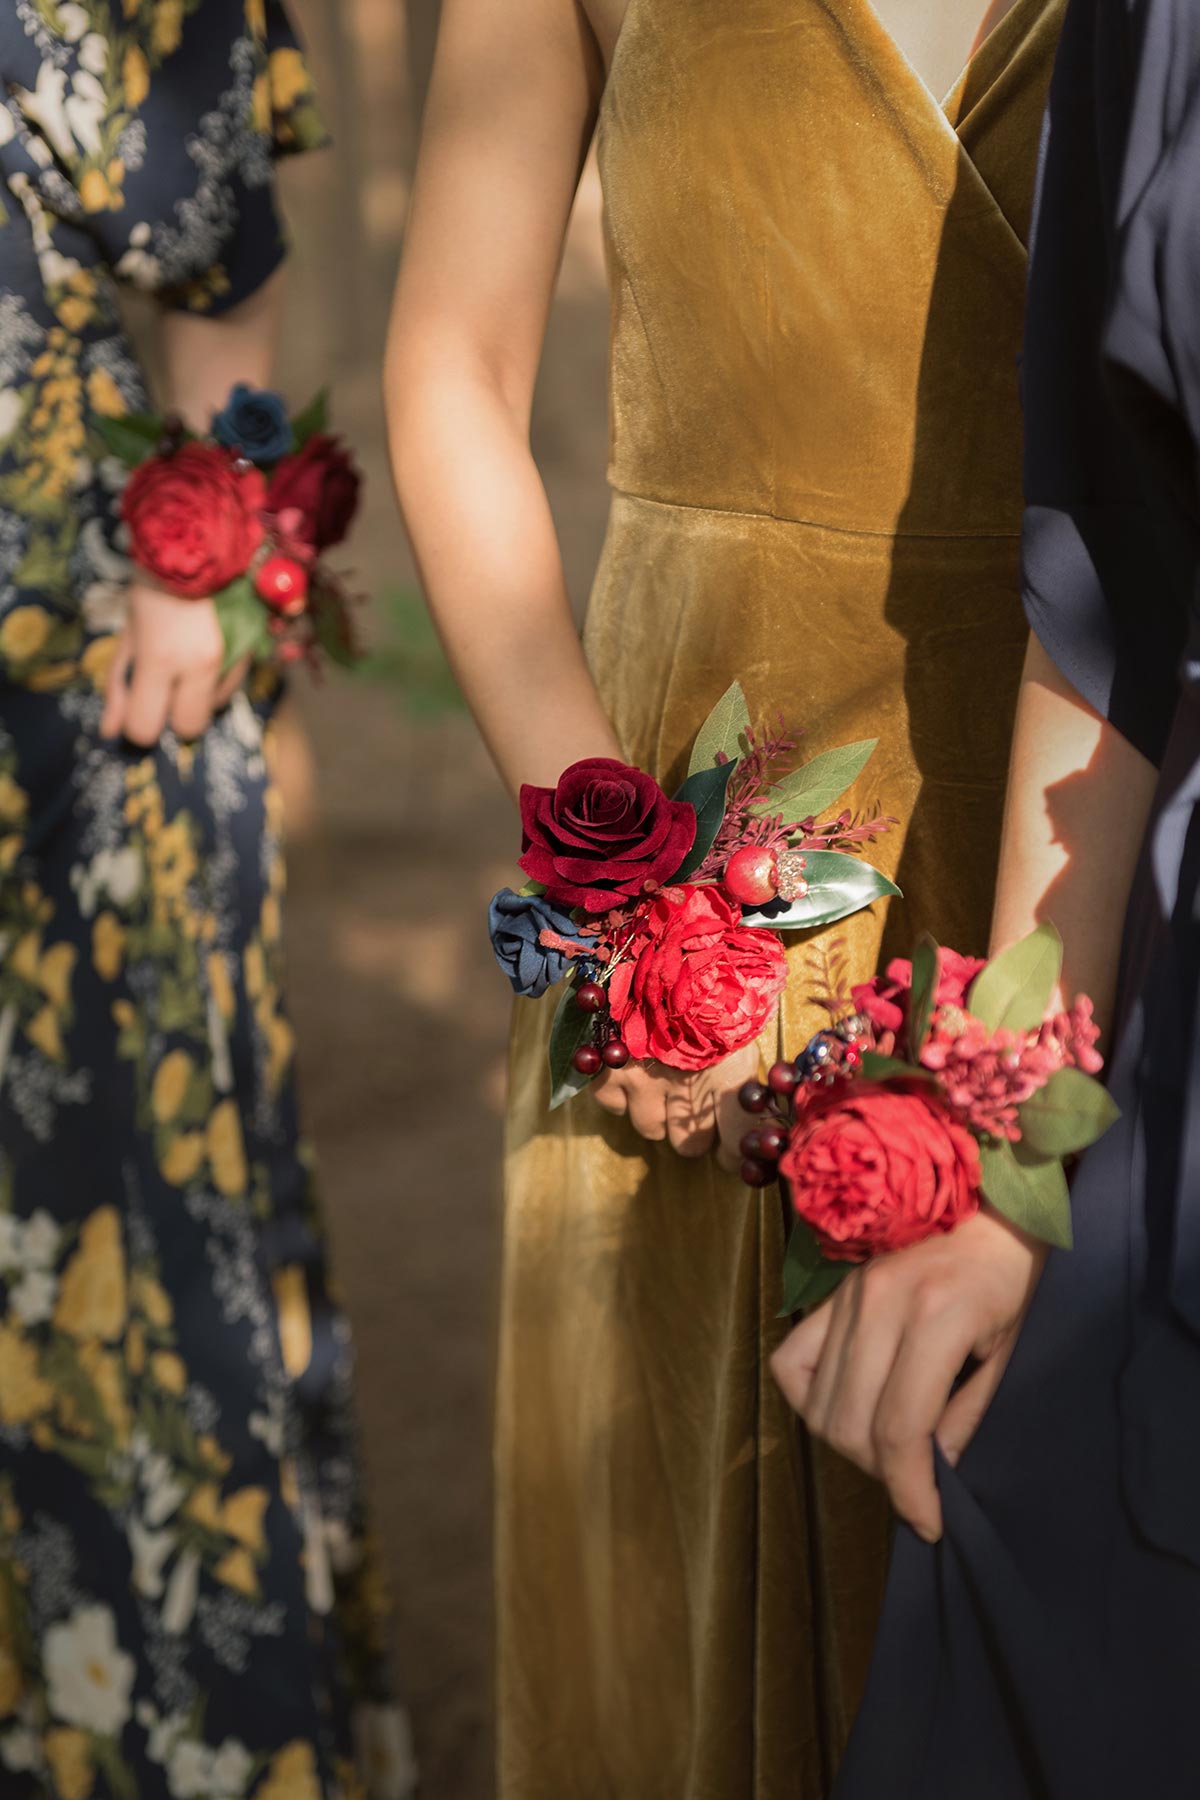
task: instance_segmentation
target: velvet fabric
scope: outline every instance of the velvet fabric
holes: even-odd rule
[[[918,923],[966,952],[986,945],[1013,708],[1026,633],[1019,597],[1020,431],[1017,368],[1038,135],[1060,19],[1060,0],[1019,0],[940,106],[862,0],[632,0],[602,107],[600,145],[612,303],[610,525],[587,618],[586,651],[627,756],[672,786],[706,711],[737,676],[759,721],[783,714],[805,727],[804,756],[868,735],[881,741],[850,802],[881,807],[900,822],[869,854],[901,882],[907,897],[794,945],[788,993],[762,1054],[795,1053],[824,1019],[816,995],[868,977],[883,952],[906,951]],[[880,1491],[804,1438],[775,1390],[765,1360],[781,1334],[782,1203],[610,1121],[586,1095],[548,1116],[545,1045],[555,1001],[518,1002],[514,1024],[498,1434],[500,1800],[819,1800],[827,1793],[863,1683],[882,1591],[890,1526]]]

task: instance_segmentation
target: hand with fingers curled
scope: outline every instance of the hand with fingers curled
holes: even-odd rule
[[[787,1400],[813,1433],[885,1485],[897,1513],[928,1543],[942,1536],[942,1510],[935,1477],[935,1441],[952,1467],[970,1443],[1000,1385],[1045,1262],[1048,1248],[986,1206],[950,1234],[936,1236],[855,1267],[830,1298],[795,1327],[772,1358],[772,1370]]]
[[[247,659],[224,671],[225,645],[216,610],[210,598],[180,596],[139,577],[131,585],[127,618],[108,677],[100,734],[107,738],[123,737],[145,749],[154,746],[169,726],[184,741],[198,738],[243,682],[249,665]]]
[[[732,1136],[731,1115],[742,1116],[737,1097],[741,1085],[756,1074],[760,1060],[757,1043],[750,1043],[711,1067],[691,1072],[658,1064],[631,1062],[618,1069],[606,1069],[588,1088],[598,1105],[614,1117],[625,1117],[641,1137],[652,1142],[667,1141],[678,1154],[688,1158],[701,1158]],[[737,1169],[740,1159],[732,1163],[722,1154],[718,1157],[723,1167]]]

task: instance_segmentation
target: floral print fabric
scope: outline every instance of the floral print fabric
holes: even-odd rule
[[[254,291],[283,254],[270,180],[272,154],[321,138],[307,70],[278,6],[258,0],[8,0],[0,9],[0,487],[0,1790],[55,1800],[402,1800],[413,1780],[402,1718],[389,1702],[377,1568],[365,1527],[351,1407],[348,1329],[331,1295],[310,1165],[297,1133],[291,1030],[281,998],[282,861],[278,796],[270,777],[272,682],[264,676],[191,748],[168,737],[150,754],[99,740],[101,697],[127,577],[114,516],[123,473],[106,457],[95,420],[144,406],[143,380],[116,311],[118,281],[151,289],[165,305],[217,311]]]

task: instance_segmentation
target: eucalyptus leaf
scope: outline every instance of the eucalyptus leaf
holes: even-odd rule
[[[771,787],[765,798],[753,810],[796,820],[816,818],[846,792],[864,767],[876,748],[878,739],[870,739],[835,748],[818,756]]]
[[[808,884],[808,893],[781,912],[755,911],[743,915],[742,923],[782,931],[810,928],[834,922],[861,910],[877,899],[899,895],[900,889],[871,865],[856,856],[834,851],[806,851],[805,878]]]
[[[1119,1116],[1119,1110],[1104,1085],[1078,1068],[1063,1068],[1056,1072],[1042,1089],[1022,1104],[1018,1112],[1023,1145],[1032,1153],[1043,1156],[1061,1157],[1081,1151],[1102,1136]]]
[[[749,715],[741,684],[735,680],[725,692],[701,727],[694,744],[689,765],[689,777],[714,765],[721,753],[736,761],[742,754],[742,737],[749,729]]]
[[[738,763],[730,762],[700,770],[687,778],[674,798],[678,801],[684,801],[692,806],[696,814],[696,835],[691,848],[683,864],[673,877],[674,881],[684,881],[701,866],[708,854],[724,819],[728,785]]]
[[[587,1087],[591,1078],[574,1069],[572,1059],[577,1049],[590,1038],[594,1017],[575,1005],[575,985],[570,982],[560,998],[552,1026],[548,1050],[550,1075],[550,1111],[555,1109]]]
[[[930,935],[924,933],[915,947],[912,960],[912,983],[908,1011],[909,1024],[908,1029],[909,1046],[914,1057],[918,1058],[928,1036],[936,1001],[940,967],[939,946]]]
[[[853,1264],[826,1259],[812,1230],[803,1219],[797,1218],[790,1234],[783,1267],[783,1305],[778,1316],[782,1318],[811,1310],[831,1294],[850,1271]]]
[[[269,656],[272,646],[267,610],[256,594],[249,577],[241,577],[213,596],[225,647],[222,673],[227,672],[244,657],[263,658]]]
[[[1037,1239],[1067,1250],[1073,1243],[1069,1190],[1062,1164],[1055,1158],[1035,1158],[1014,1148],[1006,1139],[980,1145],[981,1186],[984,1196],[997,1211]]]
[[[992,959],[976,977],[967,1000],[968,1009],[992,1031],[1003,1028],[1019,1032],[1034,1030],[1042,1024],[1061,972],[1063,948],[1061,939],[1054,925],[1048,922],[1039,925],[1033,932]]]
[[[95,415],[92,422],[110,452],[129,467],[137,466],[154,451],[164,433],[164,420],[158,415],[132,414],[116,418]]]
[[[292,421],[292,428],[297,449],[302,449],[307,441],[316,434],[326,430],[328,422],[328,409],[329,395],[327,387],[318,392],[304,409]]]
[[[895,1057],[883,1056],[876,1052],[865,1051],[862,1058],[861,1070],[864,1077],[876,1081],[884,1081],[900,1079],[936,1082],[932,1072]]]

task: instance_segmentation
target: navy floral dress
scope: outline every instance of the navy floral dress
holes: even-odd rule
[[[270,679],[238,698],[194,747],[167,736],[152,754],[99,740],[102,693],[128,580],[115,515],[123,471],[106,455],[96,421],[145,407],[148,395],[115,304],[120,282],[153,292],[163,305],[215,313],[247,297],[284,253],[272,189],[272,156],[322,138],[306,66],[276,0],[0,0],[0,924],[0,1791],[12,1799],[399,1800],[412,1788],[402,1717],[388,1702],[376,1567],[365,1532],[351,1408],[348,1329],[330,1298],[311,1168],[297,1134],[291,1029],[281,1000],[282,863],[278,793],[271,783]]]

